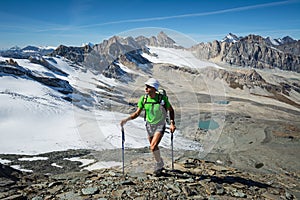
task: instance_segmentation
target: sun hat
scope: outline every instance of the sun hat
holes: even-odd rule
[[[158,90],[159,84],[159,83],[156,79],[152,78],[148,79],[145,83],[145,85],[146,85],[150,86],[156,89],[157,90]]]

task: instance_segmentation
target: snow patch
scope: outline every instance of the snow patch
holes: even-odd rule
[[[55,163],[52,163],[51,166],[59,168],[63,168],[63,166],[61,166]]]
[[[195,57],[192,53],[192,52],[186,50],[169,48],[157,47],[149,47],[150,50],[149,50],[152,55],[146,54],[148,53],[143,53],[142,56],[154,63],[163,63],[170,64],[182,67],[199,68],[204,68],[210,66],[218,68],[222,68],[221,67],[213,63],[207,61],[203,61]]]
[[[113,161],[104,162],[100,161],[102,162],[98,162],[84,168],[83,170],[89,170],[89,171],[101,169],[114,167],[119,166],[123,165],[122,164],[121,162],[117,162]]]
[[[64,160],[74,161],[73,162],[75,161],[80,162],[83,164],[79,167],[83,167],[95,162],[95,160],[93,159],[83,159],[79,157],[75,157],[71,158],[64,158]]]
[[[27,172],[31,173],[34,171],[32,170],[24,169],[19,165],[13,165],[9,166],[11,167],[18,170],[25,172]]]
[[[0,157],[0,163],[6,165],[4,164],[8,164],[12,162],[12,161],[5,159],[1,159]]]
[[[48,157],[23,157],[25,158],[20,158],[17,160],[22,161],[31,161],[44,160],[48,160]]]

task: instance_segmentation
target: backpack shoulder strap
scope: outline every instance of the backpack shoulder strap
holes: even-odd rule
[[[145,94],[143,100],[142,107],[145,108],[144,105],[145,107],[146,101],[147,103],[148,94]],[[144,111],[144,121],[146,121],[146,111]]]
[[[143,100],[142,107],[144,108],[145,103],[146,104],[148,96],[148,94],[145,94]]]
[[[160,104],[163,98],[163,94],[159,93],[158,94],[158,103]]]

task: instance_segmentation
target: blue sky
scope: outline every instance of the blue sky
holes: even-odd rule
[[[278,0],[274,1],[260,0],[182,0],[127,0],[113,0],[107,1],[93,0],[0,0],[0,49],[9,48],[16,45],[23,48],[28,45],[45,46],[57,46],[61,44],[69,46],[80,46],[84,43],[91,42],[95,44],[109,38],[114,35],[124,35],[129,34],[135,36],[142,34],[156,35],[161,30],[176,38],[181,36],[193,43],[208,42],[215,40],[220,40],[230,32],[240,36],[245,36],[249,34],[256,34],[266,37],[281,38],[288,35],[295,39],[300,39],[300,0]]]

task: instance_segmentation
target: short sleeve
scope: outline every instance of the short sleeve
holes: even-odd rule
[[[167,96],[163,96],[163,99],[165,103],[167,109],[170,108],[171,105],[169,101]]]
[[[139,100],[137,105],[139,109],[140,107],[142,110],[143,107],[144,95],[142,95]]]

